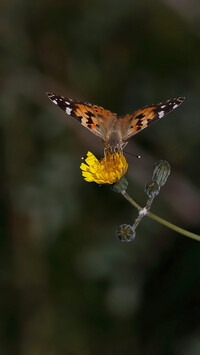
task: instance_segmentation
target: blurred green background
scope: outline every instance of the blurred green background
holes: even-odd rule
[[[127,177],[129,184],[128,191],[140,205],[145,205],[144,186],[151,176],[153,166],[158,159],[168,159],[172,170],[169,180],[154,203],[152,211],[164,218],[198,234],[200,198],[198,194],[199,174],[200,82],[200,2],[196,0],[166,0],[160,1],[102,0],[50,1],[1,0],[0,5],[0,81],[1,93],[0,140],[1,168],[0,203],[0,354],[44,355],[99,355],[103,354],[170,355],[200,355],[200,304],[199,300],[200,258],[198,242],[179,235],[148,219],[143,220],[132,243],[124,244],[115,238],[116,227],[124,223],[133,223],[138,213],[108,186],[101,186],[83,181],[79,167],[83,156],[90,150],[99,157],[103,155],[102,143],[75,121],[71,120],[46,97],[45,92],[49,91],[100,105],[120,114],[130,113],[140,107],[179,96],[186,96],[186,101],[175,111],[131,140],[126,150],[143,157],[139,160],[127,155],[129,166]]]

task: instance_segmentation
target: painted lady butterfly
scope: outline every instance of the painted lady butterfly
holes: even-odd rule
[[[82,125],[101,138],[104,142],[105,150],[108,150],[112,154],[122,150],[127,143],[127,140],[132,136],[136,134],[151,124],[157,121],[176,108],[186,99],[183,97],[174,98],[160,103],[156,105],[150,105],[136,111],[132,114],[128,114],[124,117],[120,117],[113,113],[101,107],[87,103],[85,103],[67,98],[51,93],[47,93],[47,95],[52,102],[57,105],[70,116],[78,120]]]

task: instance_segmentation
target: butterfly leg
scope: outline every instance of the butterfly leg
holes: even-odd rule
[[[104,147],[104,152],[105,162],[105,166],[106,164],[107,154],[108,148],[106,147]]]
[[[123,142],[121,146],[121,151],[123,154],[123,149],[125,148],[128,143],[129,142]]]

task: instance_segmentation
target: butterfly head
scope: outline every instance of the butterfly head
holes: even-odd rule
[[[118,132],[112,132],[109,139],[105,142],[104,141],[105,149],[105,150],[114,155],[119,152],[122,152],[123,148],[127,145],[128,142],[123,142],[120,138]]]
[[[106,146],[105,147],[105,151],[107,151],[111,154],[114,155],[119,152],[121,151],[121,150],[120,146],[117,146],[113,147],[108,145]]]

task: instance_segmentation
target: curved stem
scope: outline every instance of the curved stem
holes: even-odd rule
[[[179,233],[195,240],[200,241],[200,236],[196,234],[190,232],[171,223],[152,213],[153,212],[148,212],[147,216],[152,219],[153,219],[171,229]],[[140,206],[128,195],[126,191],[123,191],[122,194],[130,203],[140,211],[143,208]]]

